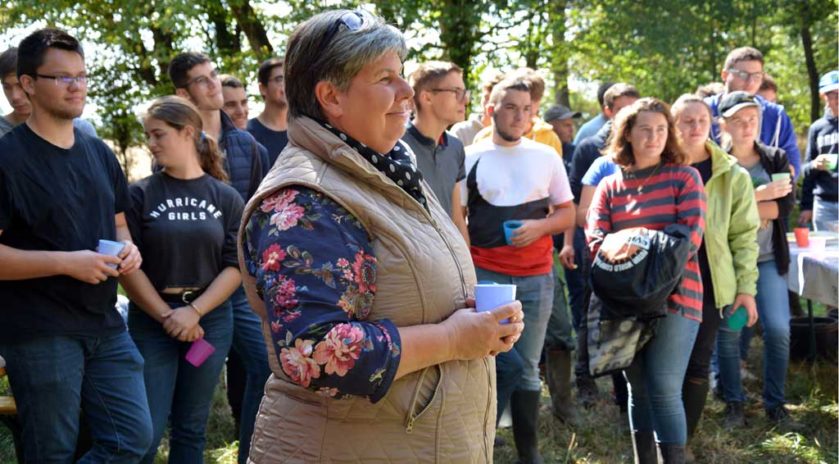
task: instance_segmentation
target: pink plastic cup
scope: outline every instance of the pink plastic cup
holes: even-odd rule
[[[194,341],[185,356],[186,360],[196,368],[201,366],[206,361],[208,357],[214,353],[215,347],[204,339],[201,338]]]

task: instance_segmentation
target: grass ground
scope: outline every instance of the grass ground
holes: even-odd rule
[[[794,418],[807,427],[802,433],[790,433],[775,427],[765,420],[760,402],[761,380],[746,381],[746,389],[754,400],[749,403],[746,410],[748,426],[741,430],[725,430],[722,426],[724,405],[717,400],[709,398],[703,421],[692,444],[698,463],[839,463],[837,420],[839,416],[837,401],[837,364],[821,361],[815,364],[791,362],[786,387],[788,403]],[[547,463],[623,463],[632,461],[632,453],[626,418],[610,400],[611,381],[606,378],[597,380],[603,397],[591,410],[580,410],[581,422],[576,428],[571,429],[554,420],[548,411],[549,398],[546,391],[543,396],[544,407],[541,416],[541,448]],[[231,464],[236,462],[237,444],[234,439],[234,426],[223,388],[219,387],[216,392],[207,431],[207,450],[204,457],[208,463]],[[0,425],[0,464],[15,462],[11,437],[6,429]],[[757,375],[761,372],[762,342],[755,336],[750,353],[749,370]],[[515,462],[515,451],[511,444],[495,449],[495,463],[510,464]],[[166,463],[168,444],[164,438],[159,451],[156,463]],[[498,433],[512,443],[510,429],[502,429]],[[0,382],[0,395],[9,390],[3,378]]]

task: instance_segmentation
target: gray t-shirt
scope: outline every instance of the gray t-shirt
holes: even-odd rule
[[[422,173],[423,178],[427,181],[435,195],[446,212],[451,214],[452,206],[452,194],[455,184],[465,178],[464,162],[465,158],[464,146],[459,139],[447,133],[442,134],[440,142],[430,139],[419,132],[413,124],[409,125],[402,140],[409,145],[416,157],[418,170]]]
[[[774,260],[773,235],[772,221],[762,221],[757,234],[757,240],[759,247],[759,256],[757,262],[764,262]],[[759,161],[755,165],[746,168],[752,180],[753,186],[756,188],[771,182],[771,178]]]

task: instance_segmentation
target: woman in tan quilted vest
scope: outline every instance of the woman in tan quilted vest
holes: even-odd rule
[[[521,306],[518,301],[481,314],[470,308],[475,276],[467,247],[421,175],[407,146],[400,142],[409,114],[413,91],[401,76],[406,47],[401,33],[364,11],[337,10],[317,15],[299,26],[289,39],[285,64],[286,92],[289,103],[289,144],[246,208],[240,239],[240,260],[251,305],[261,316],[273,374],[267,382],[252,441],[249,461],[259,463],[307,463],[311,462],[476,463],[491,462],[495,420],[494,353],[509,350],[523,329]],[[512,324],[498,323],[509,316]]]

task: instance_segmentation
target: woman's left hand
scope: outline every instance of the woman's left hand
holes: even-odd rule
[[[731,307],[733,311],[742,306],[746,309],[748,317],[747,326],[750,327],[754,325],[758,320],[758,316],[755,298],[751,295],[741,293],[737,295],[734,302]]]
[[[200,318],[194,310],[188,306],[183,306],[175,309],[173,313],[163,321],[163,328],[169,336],[180,339],[187,336],[192,329],[198,324]]]

